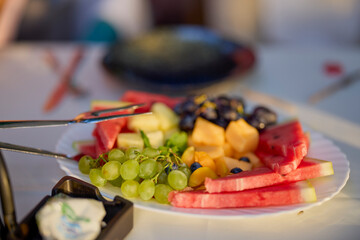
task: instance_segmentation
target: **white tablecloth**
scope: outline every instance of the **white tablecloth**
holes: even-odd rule
[[[325,76],[322,71],[322,64],[329,60],[336,60],[342,63],[346,72],[359,67],[360,57],[360,49],[317,49],[275,48],[258,46],[258,66],[252,74],[231,79],[196,91],[216,94],[225,92],[240,94],[271,104],[277,104],[278,108],[298,116],[304,122],[333,140],[347,156],[350,162],[351,170],[350,178],[343,190],[335,197],[321,205],[305,211],[301,214],[290,214],[242,219],[209,219],[154,212],[147,210],[135,209],[134,227],[126,239],[302,239],[358,239],[360,235],[360,148],[358,144],[360,135],[356,135],[360,125],[360,81],[313,106],[306,105],[307,96],[336,80]],[[68,95],[56,110],[47,114],[42,113],[42,107],[50,92],[57,83],[58,77],[43,61],[45,48],[51,47],[65,66],[75,46],[65,44],[49,45],[17,44],[8,47],[0,51],[0,120],[19,119],[60,119],[71,118],[80,112],[88,110],[90,99],[104,99],[115,100],[129,87],[125,82],[115,81],[104,74],[99,64],[104,50],[103,46],[89,46],[85,58],[76,75],[76,82],[89,92],[83,99]],[[18,222],[46,195],[50,194],[53,186],[65,175],[55,160],[50,158],[3,151],[10,175],[14,193]],[[66,127],[19,129],[1,130],[0,141],[53,150],[61,134],[65,131]]]

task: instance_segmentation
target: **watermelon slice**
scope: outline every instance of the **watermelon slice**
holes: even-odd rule
[[[205,179],[205,186],[206,190],[210,193],[239,191],[263,187],[285,183],[300,181],[324,176],[333,175],[334,171],[332,166],[332,162],[311,158],[304,158],[303,160],[296,170],[293,171],[286,175],[281,175],[266,167],[260,167],[250,171],[244,171],[237,174],[230,175],[222,178],[212,179],[209,178]]]
[[[97,123],[93,132],[93,136],[95,137],[95,154],[97,158],[99,155],[108,151],[114,147],[117,139],[117,136],[120,132],[123,127],[127,125],[127,117],[123,118],[119,118],[101,122]],[[110,108],[121,107],[129,104],[129,103],[117,101],[95,100],[91,102],[91,110],[101,110]],[[110,112],[101,114],[101,116],[108,116],[125,113],[129,113],[133,110],[121,110],[123,111]]]
[[[107,149],[101,139],[99,134],[97,130],[97,128],[95,128],[92,133],[93,137],[94,135],[95,141],[95,154],[96,158],[103,153],[107,152],[110,149]]]
[[[120,100],[123,101],[130,102],[135,104],[139,103],[143,103],[147,104],[143,107],[136,109],[135,112],[146,112],[150,110],[152,104],[156,102],[160,102],[165,104],[169,107],[173,109],[174,108],[176,104],[177,104],[184,99],[180,97],[176,98],[172,98],[164,95],[145,92],[139,91],[129,90],[124,93]]]
[[[100,140],[103,144],[106,149],[112,149],[114,146],[117,139],[117,135],[118,135],[121,129],[121,126],[115,121],[103,121],[105,122],[100,122],[96,124],[96,130],[99,136]]]
[[[302,160],[306,155],[308,151],[309,144],[309,140],[307,135],[303,131],[300,123],[296,120],[269,128],[260,134],[258,147],[255,152],[257,156],[261,159],[264,164],[276,172],[282,174],[286,174],[296,169]]]
[[[316,195],[315,190],[308,181],[298,181],[300,182],[291,183],[255,189],[253,189],[235,192],[221,193],[209,193],[203,190],[195,191],[182,191],[184,192],[173,191],[169,193],[168,199],[171,204],[176,207],[189,208],[231,208],[254,207],[259,207],[283,205],[296,204],[300,203],[315,202],[316,200]]]

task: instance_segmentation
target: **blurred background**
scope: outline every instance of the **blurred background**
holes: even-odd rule
[[[166,25],[193,24],[209,27],[224,36],[236,40],[249,43],[278,44],[302,44],[360,45],[360,0],[294,0],[290,1],[276,0],[186,0],[178,1],[156,0],[17,0],[0,0],[0,47],[5,45],[12,41],[72,41],[111,42],[124,38],[132,38],[144,33],[155,27]]]

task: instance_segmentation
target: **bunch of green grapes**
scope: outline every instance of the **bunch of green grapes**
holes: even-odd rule
[[[92,184],[99,187],[103,187],[108,182],[116,187],[120,187],[123,195],[128,198],[139,197],[144,200],[149,200],[154,198],[160,203],[168,203],[168,194],[173,190],[181,190],[187,187],[191,172],[188,166],[182,162],[180,157],[169,147],[164,146],[157,148],[149,146],[142,150],[135,147],[131,147],[124,151],[115,147],[107,153],[101,155],[98,159],[94,159],[89,156],[83,156],[80,160],[78,166],[80,171],[85,174],[88,174]]]

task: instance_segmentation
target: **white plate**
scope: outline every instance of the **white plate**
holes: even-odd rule
[[[312,141],[308,156],[315,158],[332,161],[335,173],[334,175],[311,180],[317,194],[317,202],[313,203],[290,205],[273,207],[253,208],[221,209],[192,209],[176,208],[169,205],[158,204],[155,200],[149,201],[143,201],[139,199],[131,199],[136,207],[153,211],[158,211],[173,214],[179,214],[197,217],[216,218],[242,218],[257,217],[267,215],[275,215],[287,213],[294,213],[311,208],[311,207],[318,206],[334,197],[345,185],[349,177],[349,163],[345,155],[329,140],[325,138],[320,134],[315,132],[311,132],[311,137]],[[58,152],[73,155],[77,154],[72,147],[73,141],[79,140],[92,139],[91,135],[94,125],[74,125],[69,127],[59,140],[55,150]],[[77,162],[69,160],[58,160],[61,169],[71,176],[76,177],[90,183],[88,176],[81,173],[78,169]],[[99,189],[103,195],[111,199],[116,195],[121,195],[120,189],[109,184],[104,187]]]

